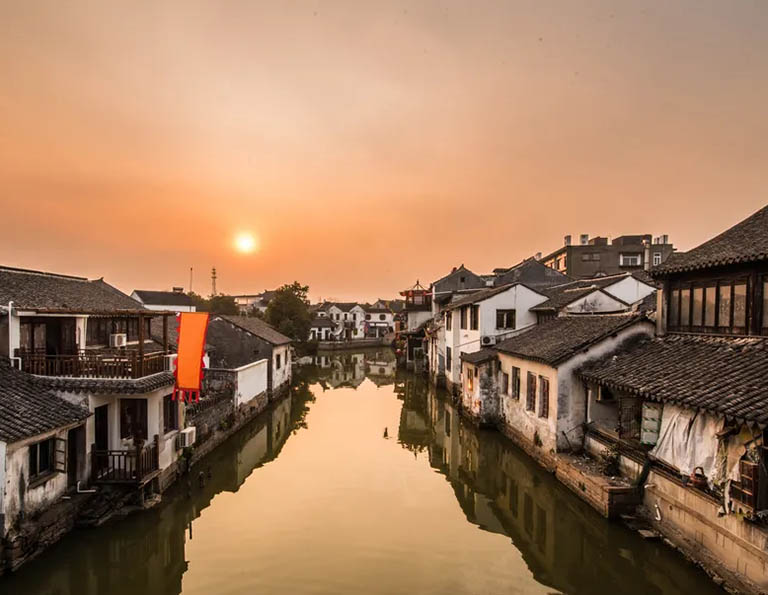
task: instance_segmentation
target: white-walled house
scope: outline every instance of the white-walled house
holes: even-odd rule
[[[324,312],[323,315],[319,315],[311,321],[309,339],[315,341],[328,341],[332,340],[334,330],[336,326]]]
[[[444,325],[444,346],[437,345],[435,354],[429,356],[443,357],[445,364],[445,381],[448,388],[455,391],[461,387],[461,356],[495,344],[501,340],[537,323],[537,316],[531,309],[546,300],[546,296],[519,283],[477,291],[445,306],[443,315]]]
[[[211,344],[211,367],[233,369],[264,359],[269,361],[267,381],[269,399],[275,399],[289,389],[291,378],[291,356],[292,340],[258,318],[226,315],[216,315],[211,319],[208,329],[207,342]]]
[[[196,312],[196,307],[194,302],[190,296],[184,293],[183,288],[179,287],[174,287],[172,291],[134,290],[130,297],[138,302],[147,309],[154,310],[180,312]]]
[[[325,313],[326,317],[334,323],[335,327],[332,334],[334,340],[344,341],[365,338],[365,311],[363,307],[356,303],[329,302],[324,304],[321,310]]]
[[[577,371],[585,363],[619,351],[630,338],[654,336],[654,324],[646,316],[635,314],[613,315],[586,315],[558,317],[539,324],[488,349],[462,356],[462,402],[464,410],[478,422],[499,424],[507,434],[526,449],[537,448],[544,462],[561,450],[568,450],[574,444],[581,444],[587,412],[587,395]]]
[[[381,338],[394,331],[394,313],[387,308],[377,308],[368,306],[364,308],[364,327],[365,337],[370,338]]]
[[[34,385],[31,376],[12,368],[6,358],[0,363],[0,476],[0,537],[7,546],[8,559],[0,552],[0,567],[15,568],[24,561],[23,548],[15,548],[17,541],[25,539],[20,528],[21,522],[63,502],[62,497],[75,488],[86,474],[86,446],[85,425],[91,413],[88,409],[62,399],[49,390]],[[72,527],[62,527],[62,533]]]
[[[534,308],[540,320],[545,320],[553,316],[575,314],[603,314],[629,311],[638,303],[655,294],[656,288],[651,281],[641,279],[639,274],[623,273],[616,275],[579,280],[550,287],[541,290],[549,299]]]

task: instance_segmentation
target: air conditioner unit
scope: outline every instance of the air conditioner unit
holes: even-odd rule
[[[482,336],[481,339],[481,345],[484,346],[488,346],[495,345],[496,343],[496,336]]]
[[[181,449],[193,446],[196,440],[196,427],[192,426],[184,429],[177,435],[177,449]]]
[[[127,337],[126,333],[115,333],[110,335],[110,347],[114,348],[125,347],[127,343]]]

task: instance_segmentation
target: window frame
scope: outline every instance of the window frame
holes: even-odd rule
[[[516,327],[516,309],[496,309],[496,330],[514,330]],[[509,319],[511,315],[511,327],[509,323]]]
[[[541,418],[549,418],[549,380],[546,376],[538,375],[539,411],[538,416]]]
[[[56,437],[53,436],[29,445],[28,450],[28,481],[33,482],[56,472],[56,462],[55,458],[56,448]],[[40,468],[41,459],[40,457],[41,445],[46,444],[48,449],[47,458],[47,467],[43,469]]]
[[[179,401],[173,399],[171,394],[163,396],[163,427],[164,435],[180,429]]]
[[[469,309],[470,326],[469,330],[477,331],[479,328],[479,305],[471,305]]]
[[[519,367],[513,366],[511,369],[511,395],[514,399],[519,401],[520,397],[521,381],[521,371]]]
[[[529,371],[527,372],[526,401],[526,411],[535,412],[536,406],[537,377],[533,372]]]

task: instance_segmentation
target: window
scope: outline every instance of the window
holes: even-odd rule
[[[502,372],[501,375],[501,388],[502,394],[509,394],[509,380],[510,378],[508,373]]]
[[[547,378],[539,376],[539,417],[547,418],[549,413],[549,382]]]
[[[697,287],[693,289],[693,294],[692,317],[691,326],[695,327],[699,327],[703,326],[703,308],[704,306],[703,301],[704,287]]]
[[[581,255],[581,260],[585,262],[593,261],[598,262],[600,261],[600,253],[585,253]]]
[[[54,470],[55,438],[51,438],[29,446],[29,480],[32,480]]]
[[[452,366],[452,348],[450,347],[446,347],[446,366],[448,370],[451,370]]]
[[[479,305],[474,305],[470,307],[470,330],[478,330],[479,322]]]
[[[512,373],[511,383],[512,397],[519,400],[520,396],[520,385],[521,381],[520,374],[520,369],[517,367],[513,367],[511,371]]]
[[[496,329],[514,329],[516,321],[516,314],[515,310],[496,310]]]
[[[526,410],[531,411],[535,411],[536,389],[536,376],[531,372],[527,372],[527,393]]]
[[[448,310],[445,314],[445,322],[447,332],[452,330],[452,324],[453,312]]]
[[[690,301],[691,289],[682,289],[680,292],[680,327],[688,327],[690,324]]]
[[[477,369],[470,366],[466,366],[467,376],[467,386],[469,391],[472,392],[474,391],[474,378],[477,372]]]
[[[725,284],[719,286],[719,292],[718,325],[720,327],[731,327],[731,312],[730,308],[731,304],[731,286]]]
[[[379,317],[380,320],[382,321],[386,320],[386,315],[384,314],[380,314]]]
[[[768,277],[765,277],[763,281],[762,292],[762,324],[763,334],[766,334],[766,330],[768,330]]]
[[[282,365],[281,358],[281,354],[277,354],[276,357],[276,362],[275,367],[277,370],[281,369]]]
[[[635,266],[641,266],[642,262],[642,258],[640,254],[620,254],[620,266],[632,267]]]
[[[747,297],[747,287],[746,283],[736,283],[733,287],[733,325],[734,329],[740,329],[742,333],[746,331]]]
[[[671,293],[669,308],[669,319],[668,323],[670,327],[679,327],[680,295],[680,290],[675,288]]]
[[[662,262],[662,254],[659,252],[654,252],[653,255],[653,266],[657,266],[661,264]]]
[[[138,438],[144,440],[148,439],[147,422],[147,399],[120,399],[120,434],[122,439],[134,439]]]
[[[716,312],[717,286],[709,286],[705,288],[704,307],[704,326],[709,327],[714,327],[716,324]]]
[[[164,434],[179,429],[179,414],[178,401],[173,400],[171,395],[166,395],[163,399],[163,420]]]
[[[462,330],[466,330],[467,328],[467,313],[468,307],[466,306],[462,306],[460,310],[460,329]]]
[[[370,314],[366,314],[365,319],[367,320],[371,320],[371,316]]]

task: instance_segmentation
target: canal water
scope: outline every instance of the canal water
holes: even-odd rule
[[[202,463],[211,475],[204,486],[183,482],[164,495],[161,506],[97,528],[73,532],[38,559],[0,580],[0,594],[88,595],[305,593],[322,594],[396,593],[507,594],[550,593],[707,594],[720,592],[705,575],[660,543],[649,542],[620,525],[605,521],[495,432],[477,430],[460,418],[446,399],[415,376],[396,371],[391,351],[319,355],[297,372],[291,397],[271,408]]]

